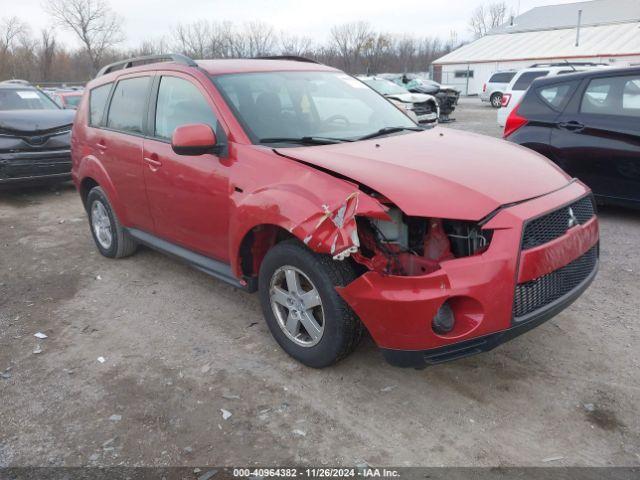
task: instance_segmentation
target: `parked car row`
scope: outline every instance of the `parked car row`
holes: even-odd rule
[[[69,90],[67,89],[55,89],[51,90],[44,90],[61,108],[68,109],[77,109],[83,94],[83,91],[78,89]]]
[[[373,76],[357,77],[362,81],[382,95],[389,99],[393,103],[402,110],[406,112],[412,119],[420,124],[432,124],[437,122],[440,116],[440,111],[437,99],[431,95],[420,93],[411,93],[405,88],[391,81],[381,77]]]
[[[265,320],[275,339],[290,356],[311,367],[326,367],[351,353],[366,329],[393,365],[421,367],[486,351],[543,323],[569,305],[588,287],[598,270],[598,225],[590,189],[536,153],[501,140],[450,129],[424,128],[362,82],[338,70],[303,59],[194,60],[178,55],[127,60],[104,68],[89,85],[79,107],[72,135],[73,179],[85,206],[96,247],[107,258],[131,256],[140,243],[177,257],[211,275],[247,291],[258,291]]]
[[[382,74],[381,77],[390,80],[406,89],[410,92],[415,93],[432,95],[437,99],[439,107],[439,121],[444,123],[450,121],[450,116],[456,108],[460,95],[460,91],[454,87],[442,85],[432,80],[406,75],[386,74]]]

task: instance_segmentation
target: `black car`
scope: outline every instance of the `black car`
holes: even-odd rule
[[[508,140],[530,148],[550,158],[569,174],[580,179],[592,189],[600,202],[640,207],[640,68],[621,69],[603,68],[535,80],[519,104],[512,112],[506,122],[504,136]]]
[[[71,166],[70,149],[71,128],[75,111],[62,109],[45,94],[38,89],[22,82],[0,82],[0,185],[28,182],[60,181],[69,179]]]

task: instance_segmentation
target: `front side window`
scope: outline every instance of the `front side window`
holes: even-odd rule
[[[50,98],[45,94],[37,89],[31,88],[22,89],[18,88],[7,88],[5,89],[0,89],[0,111],[15,110],[55,110],[59,109],[58,105]]]
[[[121,131],[139,134],[143,133],[143,122],[148,90],[150,82],[150,76],[125,79],[120,81],[116,86],[110,105],[107,122],[107,127]]]
[[[205,98],[195,85],[187,80],[175,77],[163,76],[160,83],[156,107],[155,130],[155,136],[162,139],[170,140],[176,127],[187,124],[202,123],[210,125],[214,132],[217,128],[217,120]]]
[[[416,124],[383,97],[361,82],[343,73],[335,72],[268,72],[221,75],[213,78],[214,82],[255,144],[265,139],[284,138],[321,137],[337,139],[353,139],[370,134],[386,127],[416,128]]]
[[[90,91],[89,104],[90,117],[89,122],[91,126],[100,126],[102,121],[108,98],[112,85],[111,83],[94,88]]]
[[[591,114],[622,116],[623,117],[640,117],[640,76],[624,76],[620,77],[615,77],[594,79],[590,81],[582,99],[581,108],[581,112]]]
[[[523,91],[527,89],[535,79],[546,76],[550,72],[546,71],[532,71],[523,73],[515,82],[512,88],[513,91]]]

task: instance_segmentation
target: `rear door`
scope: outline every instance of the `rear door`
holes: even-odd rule
[[[534,150],[552,159],[550,143],[553,130],[556,126],[558,118],[580,85],[580,81],[565,81],[557,80],[558,83],[539,85],[535,81],[525,95],[518,110],[518,114],[527,119],[527,124],[513,133],[508,139]]]
[[[640,201],[640,74],[592,78],[584,81],[580,93],[573,98],[569,106],[559,118],[557,124],[552,133],[551,142],[553,153],[559,164],[570,174],[579,178],[589,185],[597,195],[626,200]]]
[[[199,82],[189,75],[173,72],[158,75],[154,83],[154,91],[149,114],[149,136],[144,143],[144,170],[151,213],[154,220],[156,235],[168,241],[204,255],[228,262],[228,221],[230,197],[228,175],[229,165],[225,164],[223,159],[211,153],[198,156],[178,155],[171,148],[171,138],[176,127],[187,124],[200,123],[208,124],[216,133],[219,144],[226,144],[226,134],[218,120],[213,100]],[[226,157],[226,152],[222,152],[221,157]]]
[[[121,77],[112,92],[106,118],[101,121],[100,128],[94,131],[90,139],[116,189],[123,211],[119,212],[126,226],[151,231],[153,226],[145,189],[142,158],[144,123],[151,85],[151,76],[147,75]],[[109,86],[95,88],[91,93],[90,102],[101,101],[98,97],[107,94]]]

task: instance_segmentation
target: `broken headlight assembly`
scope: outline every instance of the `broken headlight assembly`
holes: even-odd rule
[[[387,274],[406,276],[424,275],[439,269],[442,261],[482,254],[489,247],[493,232],[485,229],[475,222],[433,218],[412,217],[404,214],[396,207],[392,206],[387,213],[390,219],[384,220],[361,217],[357,218],[358,235],[360,240],[360,251],[354,256],[354,260],[372,270]]]

